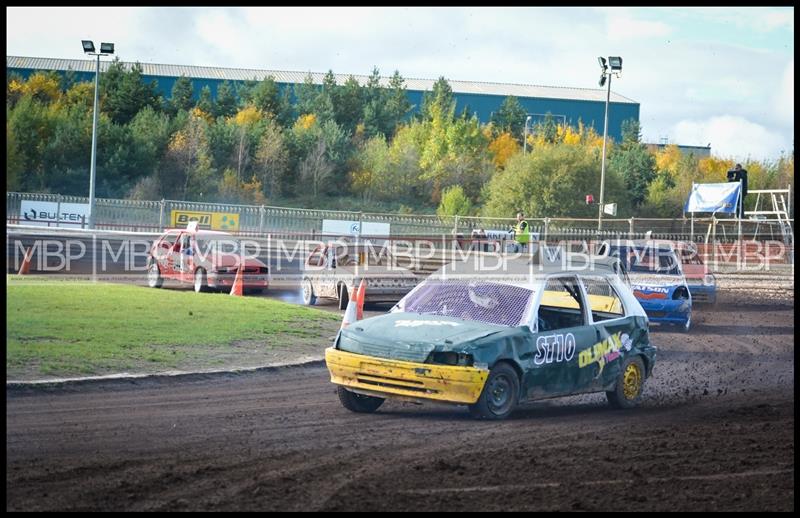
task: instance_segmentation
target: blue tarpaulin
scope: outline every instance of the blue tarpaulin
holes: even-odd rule
[[[741,190],[741,182],[728,182],[725,183],[693,184],[692,190],[684,208],[684,212],[693,213],[697,212],[718,213],[725,213],[736,214],[737,202],[740,196]]]

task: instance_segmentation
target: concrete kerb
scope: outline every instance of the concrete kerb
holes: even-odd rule
[[[157,373],[147,373],[139,374],[123,373],[100,376],[92,376],[73,378],[56,378],[26,381],[22,380],[13,380],[5,382],[7,389],[33,388],[38,387],[46,388],[55,386],[60,387],[98,384],[106,382],[151,381],[162,381],[179,379],[188,381],[218,376],[244,375],[290,368],[304,368],[322,366],[324,362],[324,356],[303,356],[294,361],[288,362],[278,362],[256,367],[247,367],[212,370],[204,370],[188,372],[184,371],[168,371]]]

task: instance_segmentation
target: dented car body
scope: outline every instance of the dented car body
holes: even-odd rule
[[[340,331],[334,346],[326,351],[326,362],[343,406],[358,412],[374,411],[386,397],[468,404],[471,412],[477,418],[500,419],[507,417],[521,401],[605,391],[614,406],[634,406],[640,398],[644,380],[651,375],[657,351],[650,343],[647,316],[612,266],[614,259],[599,259],[579,272],[554,265],[534,267],[527,258],[509,259],[505,275],[485,275],[469,265],[445,266],[424,281],[398,303],[391,313],[360,321]]]
[[[600,244],[599,255],[616,257],[621,260],[628,274],[634,295],[646,312],[650,322],[676,326],[684,332],[690,331],[692,320],[692,293],[685,277],[681,261],[672,242],[655,240],[615,240]]]

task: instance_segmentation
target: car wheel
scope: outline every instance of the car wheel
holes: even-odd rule
[[[317,298],[313,290],[313,286],[309,278],[304,278],[302,285],[302,296],[304,304],[312,306],[316,304]]]
[[[514,368],[505,363],[499,363],[491,370],[482,392],[477,402],[469,407],[470,414],[477,419],[499,420],[504,419],[510,415],[516,407],[519,399],[520,384],[518,375]]]
[[[205,269],[199,268],[195,271],[194,282],[194,289],[196,293],[204,292],[208,291]]]
[[[345,408],[356,413],[373,413],[382,405],[385,400],[382,398],[357,394],[350,391],[341,386],[337,386],[337,393],[340,401]]]
[[[637,405],[641,398],[645,376],[645,370],[643,362],[639,356],[629,357],[624,361],[619,375],[614,390],[606,392],[607,398],[611,406],[615,408],[631,408]]]
[[[692,316],[690,312],[687,318],[687,320],[684,326],[682,326],[682,331],[685,332],[689,332],[691,327],[692,320]]]
[[[339,289],[339,310],[346,310],[349,302],[349,296],[348,291],[346,285],[342,284]]]
[[[160,271],[158,266],[155,262],[150,265],[148,269],[148,286],[152,288],[161,288],[163,284],[163,278],[160,274]]]

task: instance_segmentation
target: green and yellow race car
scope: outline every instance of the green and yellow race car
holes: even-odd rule
[[[356,322],[340,331],[332,348],[326,349],[326,363],[343,406],[354,412],[375,412],[387,398],[428,400],[467,405],[473,416],[484,419],[503,419],[511,414],[519,402],[604,391],[613,407],[634,407],[640,400],[645,379],[652,374],[657,348],[650,344],[647,316],[627,284],[618,259],[594,257],[575,265],[537,264],[529,257],[504,259],[503,266],[488,273],[471,261],[447,264],[406,295],[390,313]]]

